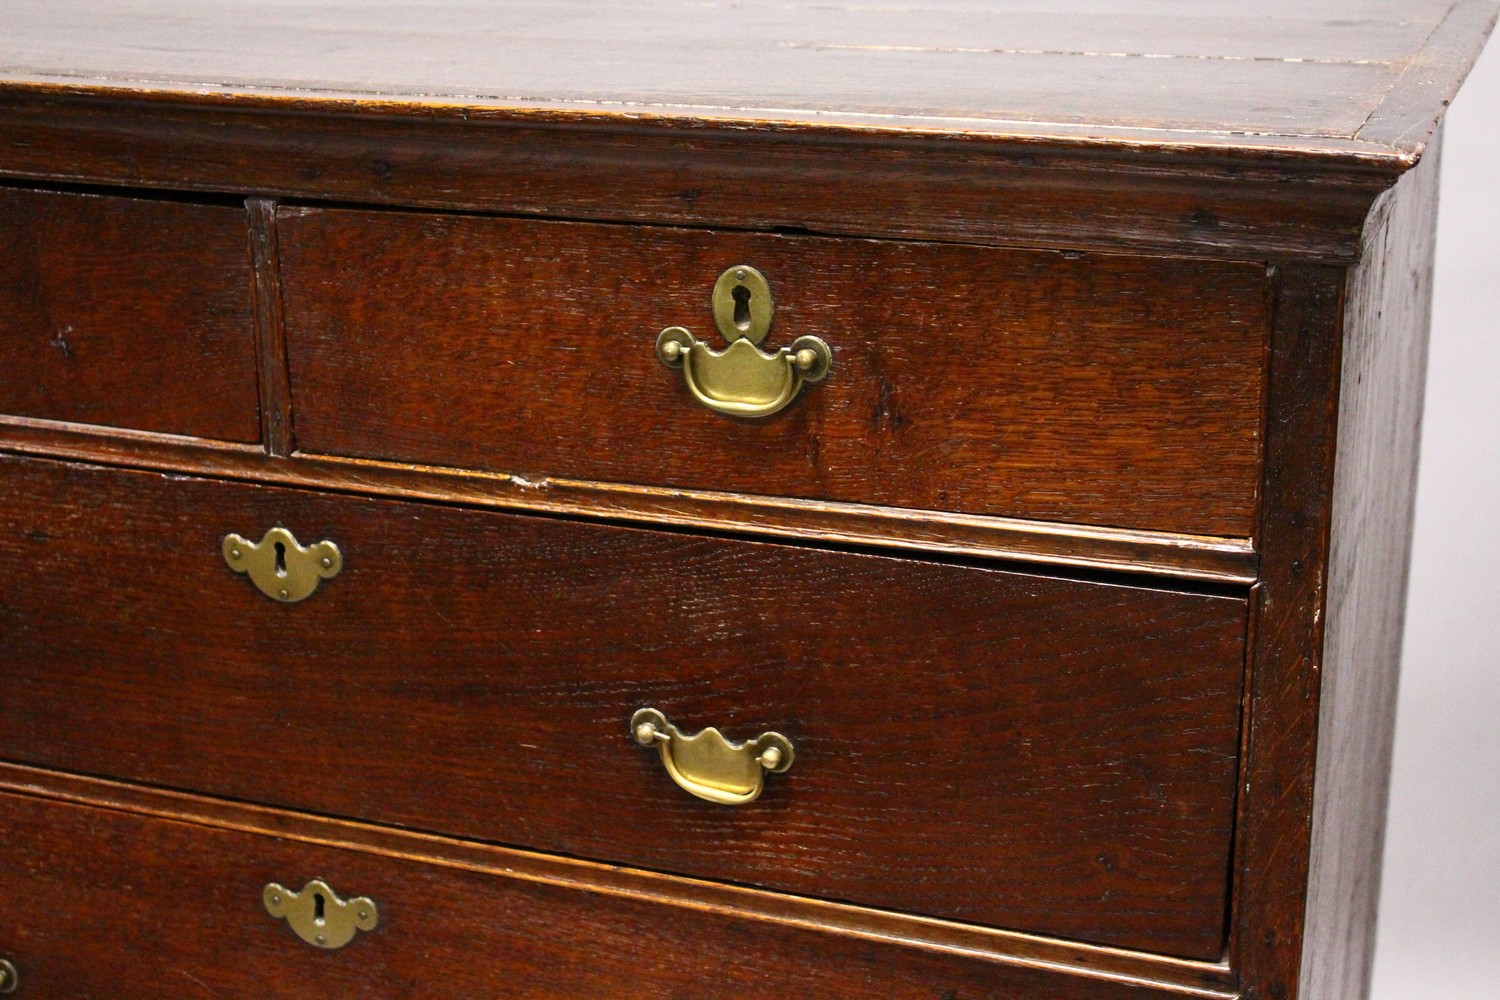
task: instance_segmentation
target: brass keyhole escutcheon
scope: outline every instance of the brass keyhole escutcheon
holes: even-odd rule
[[[784,408],[796,397],[805,383],[817,383],[828,375],[832,362],[831,348],[816,336],[803,336],[773,354],[760,348],[772,328],[774,301],[768,280],[757,269],[744,264],[731,267],[720,275],[711,293],[711,312],[716,328],[728,347],[716,352],[682,326],[663,329],[656,341],[657,358],[670,368],[681,368],[688,391],[704,406],[726,415],[753,418],[770,416]]]
[[[739,339],[744,339],[757,346],[763,342],[770,331],[774,314],[774,302],[768,281],[758,270],[747,265],[739,265],[725,271],[717,280],[711,293],[711,310],[716,328],[727,344]]]
[[[286,528],[276,527],[269,530],[259,543],[253,543],[238,534],[230,533],[221,540],[223,557],[231,569],[239,573],[246,573],[257,588],[267,596],[284,603],[294,603],[305,599],[315,591],[322,580],[336,577],[342,568],[342,555],[334,542],[324,540],[304,548]]]
[[[372,931],[378,924],[378,912],[375,903],[369,898],[357,897],[344,902],[322,879],[313,879],[299,892],[293,892],[276,883],[268,884],[263,891],[263,903],[270,916],[285,920],[298,937],[307,943],[323,949],[338,949],[348,944],[359,931]]]

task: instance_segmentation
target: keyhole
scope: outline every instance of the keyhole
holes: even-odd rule
[[[286,548],[283,542],[278,541],[274,543],[275,557],[275,570],[277,575],[282,577],[286,576]],[[319,904],[321,907],[321,896]]]
[[[324,896],[320,893],[314,893],[314,920],[316,924],[321,925],[325,923],[325,901]]]
[[[736,285],[731,294],[735,303],[733,313],[733,322],[736,328],[743,332],[750,329],[750,313],[749,304],[752,297],[752,291],[743,285]]]

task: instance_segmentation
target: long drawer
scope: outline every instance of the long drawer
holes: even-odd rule
[[[1170,1000],[1187,994],[1120,979],[1106,979],[857,937],[676,904],[665,897],[594,893],[551,881],[508,877],[497,869],[505,862],[444,864],[398,852],[332,848],[296,836],[276,836],[0,792],[0,959],[16,971],[15,1000],[204,1000],[306,1000],[317,997],[395,1000],[624,1000],[644,995],[726,1000],[757,996],[859,1000],[926,1000],[943,996],[1047,997],[1051,1000]],[[273,916],[265,903],[272,884],[305,898],[316,878],[327,885],[322,932],[328,949],[305,939],[307,911],[294,926],[291,900],[283,896],[283,916]],[[363,929],[341,923],[339,903],[370,903]]]
[[[884,557],[12,459],[1,461],[0,572],[13,583],[0,607],[0,758],[921,914],[1199,958],[1216,958],[1222,950],[1238,752],[1246,606],[1245,599]],[[676,784],[659,747],[640,745],[637,714],[648,707],[689,734],[714,725],[732,742],[779,732],[795,754],[787,771],[765,775],[761,797],[735,806],[702,800]],[[257,540],[273,525],[338,546],[339,571],[300,602],[278,601],[226,562],[228,532]]]
[[[1269,316],[1266,269],[1255,264],[874,241],[285,206],[277,217],[297,445],[303,451],[519,474],[532,481],[555,477],[1240,537],[1250,536],[1258,491]],[[682,326],[711,351],[727,350],[726,327],[740,353],[731,361],[698,358],[694,384],[711,397],[717,372],[732,403],[756,395],[736,388],[777,368],[756,358],[745,337],[764,332],[763,351],[776,352],[817,336],[831,350],[831,370],[776,413],[758,420],[710,411],[687,389],[688,366],[669,371],[658,361],[657,334]],[[724,323],[711,306],[721,276]]]

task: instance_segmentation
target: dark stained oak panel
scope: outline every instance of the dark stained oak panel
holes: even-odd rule
[[[0,187],[0,413],[243,442],[260,439],[248,235],[244,210],[236,207]]]
[[[287,207],[278,218],[296,443],[299,450],[519,474],[726,491],[1237,537],[1251,534],[1259,476],[1262,387],[1268,327],[1264,268],[1251,264],[528,221]],[[770,281],[777,308],[767,348],[815,333],[834,348],[834,372],[772,418],[747,422],[708,412],[655,357],[655,337],[666,326],[681,325],[722,347],[709,312],[709,292],[722,270],[740,262],[760,268]]]
[[[107,997],[201,1000],[206,997],[269,1000],[369,997],[395,1000],[633,1000],[642,996],[734,1000],[750,997],[836,997],[842,1000],[932,1000],[939,997],[1046,998],[1050,1000],[1172,1000],[1189,994],[1132,979],[1069,975],[1056,968],[993,961],[946,949],[917,948],[718,912],[505,877],[501,859],[481,870],[437,866],[409,859],[10,794],[0,794],[0,900],[0,951],[21,974],[17,999],[80,1000]],[[378,926],[337,951],[321,951],[305,944],[261,907],[261,887],[273,881],[298,889],[320,875],[339,893],[370,896],[378,908]]]
[[[8,503],[0,513],[0,572],[15,583],[1,609],[0,758],[891,909],[1205,960],[1221,956],[1235,797],[1246,600],[879,557],[9,459],[0,463]],[[690,730],[714,724],[736,739],[776,728],[796,744],[797,762],[748,807],[712,806],[682,792],[628,732],[631,713],[650,704]],[[273,524],[341,545],[345,569],[301,604],[277,604],[224,564],[219,540],[229,530],[256,537]]]

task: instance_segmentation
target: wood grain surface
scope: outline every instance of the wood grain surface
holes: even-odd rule
[[[1440,160],[1432,154],[1382,201],[1369,229],[1366,263],[1349,274],[1345,305],[1338,444],[1329,561],[1327,623],[1322,661],[1319,730],[1310,854],[1307,936],[1299,996],[1311,1000],[1367,995],[1370,985],[1407,584],[1427,353]]]
[[[460,107],[184,93],[90,92],[63,86],[0,88],[0,175],[158,188],[625,222],[939,239],[1033,247],[1130,249],[1244,260],[1356,260],[1363,220],[1373,201],[1409,163],[1409,157],[1364,153],[1351,157],[1307,140],[1299,149],[1237,148],[1235,136],[1195,133],[1191,143],[1166,143],[1158,132],[1134,143],[1055,142],[1023,137],[980,142],[972,136],[771,126],[715,129],[698,120],[668,122],[558,114],[547,119]]]
[[[1264,498],[1256,538],[1262,554],[1261,580],[1252,593],[1252,631],[1235,860],[1235,920],[1231,929],[1230,955],[1244,981],[1247,1000],[1275,1000],[1296,997],[1303,953],[1311,820],[1325,602],[1328,597],[1327,559],[1338,408],[1342,318],[1345,270],[1333,268],[1284,268],[1276,271]]]
[[[319,3],[269,8],[232,0],[201,0],[167,9],[65,2],[11,4],[0,50],[0,176],[589,219],[940,239],[1062,248],[1105,247],[1255,260],[1353,263],[1372,201],[1416,160],[1495,19],[1491,0],[1344,0],[1313,12],[1289,3],[1247,12],[1227,5],[1077,4],[1078,16],[977,4],[845,8],[800,4],[773,7],[667,3],[462,6],[383,3],[362,8],[366,29],[351,34],[343,10]],[[574,101],[494,82],[517,73],[534,82],[559,75],[597,94]],[[255,67],[261,82],[234,81],[234,65]]]
[[[248,237],[244,210],[231,206],[0,187],[0,413],[240,441],[259,439]]]
[[[930,1000],[935,997],[1054,998],[1058,1000],[1161,1000],[1229,997],[1223,990],[1181,987],[1041,963],[1007,963],[955,950],[912,947],[895,939],[865,939],[626,894],[597,894],[569,886],[510,877],[500,858],[432,865],[398,853],[337,849],[300,839],[152,818],[22,795],[0,793],[0,839],[6,846],[0,897],[29,905],[0,908],[0,953],[17,967],[22,985],[16,996],[68,1000],[114,997],[196,1000],[208,996],[280,1000],[364,996],[393,1000],[578,1000],[622,1000],[643,995],[733,1000],[756,996],[837,997],[853,1000]],[[261,889],[271,881],[299,889],[312,877],[324,877],[337,892],[374,898],[379,924],[338,951],[319,952],[262,909]]]
[[[1210,960],[1223,949],[1244,648],[1244,599],[352,498],[8,459],[0,563],[18,585],[0,610],[0,647],[9,691],[0,705],[0,755],[7,759],[960,920]],[[655,753],[632,742],[629,716],[650,704],[690,731],[714,724],[738,740],[774,728],[794,740],[799,759],[754,805],[734,809],[697,801],[671,783]],[[280,522],[306,542],[329,537],[343,548],[345,570],[300,605],[275,604],[224,564],[218,542],[228,530],[254,536]]]
[[[22,996],[810,997],[880,1000],[1352,1000],[1367,981],[1422,366],[1437,122],[1496,18],[1493,0],[995,3],[583,3],[326,2],[13,0],[0,37],[0,450],[50,457],[0,459],[0,787],[0,920],[0,953],[22,971]],[[814,332],[835,345],[835,375],[766,425],[735,424],[697,408],[649,350],[663,325],[709,337],[708,285],[741,259],[769,273],[781,307],[772,345]],[[788,734],[800,756],[749,808],[714,807],[686,796],[627,731],[630,712],[651,703],[685,727]],[[276,605],[221,562],[219,537],[278,525],[344,546],[346,570],[302,605]],[[339,953],[310,950],[259,909],[260,885],[319,877],[381,900],[383,927]]]
[[[882,947],[893,962],[904,947],[1135,985],[1150,984],[1205,997],[1233,994],[1237,978],[1224,960],[1196,961],[821,900],[741,886],[395,828],[111,780],[0,762],[0,790],[130,813],[332,847],[635,900],[666,908],[678,907],[758,923],[790,924]]]
[[[279,275],[280,268],[276,236],[274,199],[248,198],[246,204],[251,246],[255,299],[254,319],[256,337],[257,381],[261,422],[261,443],[266,454],[279,458],[289,456],[293,449],[292,413]]]
[[[297,95],[361,95],[365,98],[761,122],[772,120],[975,131],[1080,126],[1096,136],[1152,131],[1233,133],[1242,136],[1353,139],[1401,79],[1402,72],[1455,7],[1493,17],[1492,4],[1443,0],[1326,0],[1314,7],[1282,0],[1249,9],[1223,0],[1192,4],[1074,0],[1042,10],[1033,5],[948,2],[879,5],[647,2],[472,5],[386,1],[362,6],[360,31],[350,33],[347,10],[329,2],[268,7],[245,0],[189,0],[164,11],[144,0],[101,6],[84,0],[20,0],[9,5],[0,66],[11,79]],[[1449,44],[1473,48],[1472,29]],[[1412,110],[1430,126],[1435,109]]]
[[[284,208],[277,220],[298,449],[302,451],[498,471],[537,481],[551,476],[1238,537],[1251,533],[1259,477],[1261,390],[1268,332],[1264,268],[1199,261],[1005,251],[937,245],[533,222],[403,213]],[[666,326],[683,325],[722,348],[709,313],[709,293],[721,271],[740,262],[759,268],[770,281],[777,308],[769,348],[815,333],[834,349],[833,373],[773,418],[748,422],[709,412],[655,356],[655,337]]]

